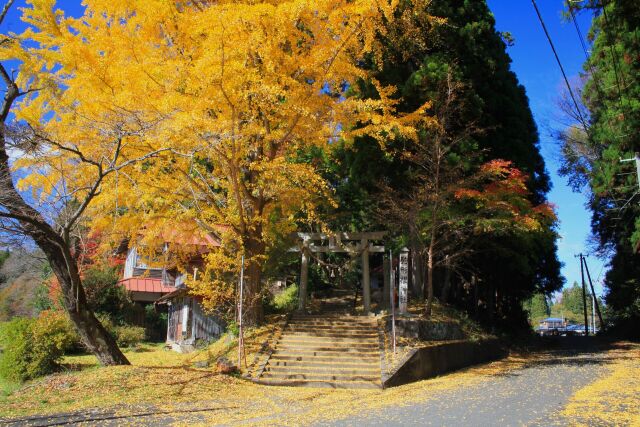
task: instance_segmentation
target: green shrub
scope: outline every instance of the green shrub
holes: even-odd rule
[[[0,344],[2,348],[2,352],[0,356],[0,376],[12,381],[23,381],[27,376],[27,372],[29,360],[26,356],[29,352],[29,347],[31,332],[31,324],[34,320],[23,318],[14,318],[13,320],[3,323],[0,333]]]
[[[110,335],[114,337],[119,347],[133,347],[145,340],[145,328],[126,324],[120,325],[116,325],[109,314],[103,313],[96,313],[97,318]]]
[[[297,306],[298,302],[298,286],[295,284],[293,284],[280,293],[274,296],[273,300],[271,304],[274,310],[278,312],[285,312],[294,310]]]
[[[83,278],[83,284],[89,308],[96,313],[105,313],[109,315],[111,319],[117,323],[122,323],[127,320],[124,315],[132,309],[132,303],[128,293],[124,287],[118,284],[119,275],[117,269],[114,267],[95,266],[85,270]]]
[[[158,342],[164,342],[166,338],[168,317],[168,314],[164,312],[158,312],[153,305],[148,305],[144,307],[145,313],[145,326],[147,333],[147,340]]]
[[[45,375],[55,371],[59,368],[59,362],[63,356],[65,351],[78,341],[77,335],[73,329],[68,318],[65,313],[52,311],[44,311],[35,319],[28,319],[18,318],[6,323],[3,327],[0,339],[2,343],[3,352],[0,358],[0,375],[7,379],[14,381],[23,381]]]
[[[233,335],[231,336],[237,337],[239,334],[239,326],[238,324],[235,320],[233,321],[228,322],[227,327],[227,332],[231,333]]]
[[[142,327],[126,325],[122,326],[116,326],[114,330],[116,339],[118,346],[123,347],[132,347],[136,346],[142,342],[145,338],[145,329]]]
[[[109,333],[113,336],[115,337],[115,330],[116,326],[112,320],[110,315],[105,313],[95,313],[95,315],[98,320],[107,331]]]

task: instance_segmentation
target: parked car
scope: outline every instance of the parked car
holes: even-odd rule
[[[575,324],[574,325],[570,325],[566,327],[565,331],[567,336],[584,336],[585,334],[585,325]]]
[[[559,318],[547,318],[542,320],[541,320],[538,327],[535,331],[541,336],[556,336],[561,335],[564,331],[566,324],[564,320]]]

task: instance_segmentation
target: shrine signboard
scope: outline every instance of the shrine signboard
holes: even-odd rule
[[[399,314],[407,314],[408,292],[408,250],[403,250],[399,256],[399,305]]]

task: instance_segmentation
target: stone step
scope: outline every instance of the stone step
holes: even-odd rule
[[[339,327],[347,329],[350,328],[366,328],[377,329],[377,323],[355,322],[345,321],[315,320],[293,320],[289,322],[289,325],[293,325],[309,327]]]
[[[352,316],[344,313],[345,305],[328,303],[323,308],[338,308],[344,311],[320,314],[295,314],[282,334],[258,381],[265,384],[278,385],[297,385],[338,388],[381,388],[381,381],[378,324],[376,318],[364,316]]]
[[[357,346],[362,344],[367,345],[377,345],[379,341],[378,337],[374,335],[365,337],[341,336],[328,336],[305,334],[283,334],[279,343],[292,341],[301,342],[322,342],[342,344],[350,344]]]
[[[340,358],[344,360],[359,360],[363,358],[375,357],[379,357],[379,350],[368,349],[354,350],[348,350],[344,348],[328,347],[294,347],[284,346],[277,350],[278,354],[293,356],[333,357]]]
[[[365,345],[355,345],[348,343],[306,342],[289,341],[279,342],[275,350],[277,352],[284,352],[303,355],[303,353],[307,353],[311,354],[316,353],[326,353],[328,352],[346,356],[364,354],[379,354],[379,347],[377,344]]]
[[[294,313],[291,318],[339,318],[343,319],[364,320],[374,320],[377,318],[374,316],[368,316],[352,314],[347,312],[333,312],[329,313]]]
[[[274,386],[299,386],[321,388],[344,389],[381,389],[381,381],[314,381],[290,379],[265,379],[261,378],[255,382],[262,384]]]
[[[310,341],[297,341],[289,339],[279,341],[276,350],[280,349],[291,349],[323,351],[323,350],[330,351],[342,351],[349,352],[353,350],[353,352],[362,351],[379,351],[379,345],[376,343],[367,344],[363,343],[344,342]]]
[[[312,373],[308,374],[304,373],[293,373],[289,374],[270,372],[264,372],[260,379],[291,380],[316,381],[359,381],[380,382],[381,380],[380,374],[376,375],[350,375],[328,374]]]
[[[341,323],[345,323],[357,325],[372,325],[377,324],[377,320],[374,318],[361,318],[344,316],[326,317],[310,317],[307,316],[303,317],[292,317],[289,322],[298,322],[333,323],[337,322]]]
[[[379,355],[380,352],[378,347],[364,347],[362,348],[354,346],[326,346],[322,347],[317,344],[305,345],[300,345],[297,343],[278,343],[275,349],[275,353],[299,354],[300,356],[309,355],[335,355],[345,357],[349,356],[366,355],[374,354]]]
[[[321,338],[325,340],[338,339],[344,339],[353,341],[358,342],[365,341],[378,340],[378,333],[367,333],[369,334],[356,333],[354,337],[353,334],[342,334],[335,332],[330,333],[328,332],[321,332],[315,333],[307,331],[302,332],[294,331],[286,331],[282,335],[282,337],[298,337]],[[363,337],[359,337],[356,335],[364,335]]]
[[[291,329],[286,332],[286,336],[301,337],[314,337],[337,338],[362,339],[371,339],[375,340],[379,339],[376,331],[368,332],[370,331],[348,331],[344,332],[336,331],[309,330]]]
[[[342,363],[379,362],[380,355],[378,351],[374,352],[354,352],[346,353],[342,351],[288,351],[283,348],[272,355],[270,360],[284,360],[288,361],[297,360],[313,360],[319,362]]]
[[[380,369],[380,361],[378,357],[374,358],[357,360],[347,360],[335,358],[328,358],[328,360],[319,357],[315,358],[311,357],[305,358],[287,358],[277,357],[274,355],[269,360],[268,366],[310,366],[322,368],[326,367],[347,368],[368,367],[371,369]]]
[[[377,319],[374,317],[362,316],[351,316],[338,313],[327,315],[328,314],[320,315],[293,315],[291,320],[296,321],[337,321],[348,322],[361,323],[372,324],[377,322]]]
[[[377,327],[373,325],[363,325],[341,324],[336,324],[330,323],[322,324],[300,323],[290,323],[285,330],[294,329],[323,330],[330,331],[336,331],[340,332],[345,331],[377,331]]]
[[[372,331],[377,330],[377,325],[360,325],[348,323],[327,323],[329,322],[321,323],[297,322],[291,322],[287,327],[301,328],[305,328],[329,330],[346,331]]]
[[[367,367],[349,368],[324,367],[314,366],[270,366],[265,367],[265,372],[269,372],[274,374],[291,375],[303,374],[316,375],[356,376],[364,376],[376,378],[380,376],[380,367],[374,368]]]

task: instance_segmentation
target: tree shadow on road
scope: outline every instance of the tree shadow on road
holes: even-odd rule
[[[525,353],[513,355],[514,359],[504,361],[507,365],[511,363],[514,367],[494,374],[499,377],[515,377],[520,375],[518,368],[539,368],[547,366],[571,366],[578,367],[591,366],[595,367],[608,365],[616,361],[632,359],[628,352],[634,346],[630,343],[620,342],[598,337],[554,337],[541,340],[535,346]]]

